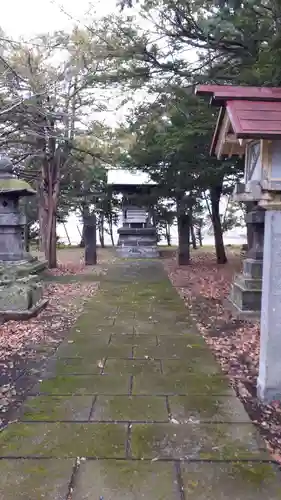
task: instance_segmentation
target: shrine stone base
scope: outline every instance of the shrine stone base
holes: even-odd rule
[[[234,315],[240,319],[260,319],[262,284],[262,271],[263,261],[248,258],[243,261],[243,274],[239,274],[235,276],[232,284],[229,299],[228,297],[228,302]]]
[[[48,301],[43,298],[43,290],[38,275],[38,273],[43,271],[46,267],[46,263],[32,258],[28,261],[10,262],[0,262],[0,323],[9,320],[19,320],[28,319],[37,315],[47,305]]]
[[[123,227],[118,230],[119,235],[119,239],[117,249],[117,255],[124,258],[159,258],[159,251],[157,245],[157,240],[156,231],[154,227],[146,228],[135,228]]]
[[[117,255],[123,258],[151,258],[158,258],[159,256],[159,251],[157,247],[134,246],[133,246],[124,246],[120,247],[117,247]]]

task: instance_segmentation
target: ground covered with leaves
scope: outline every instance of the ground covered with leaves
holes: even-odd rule
[[[275,460],[281,462],[281,402],[275,402],[270,405],[263,405],[257,400],[256,389],[258,371],[260,335],[259,323],[236,320],[225,306],[225,300],[228,296],[234,273],[241,270],[241,260],[238,252],[230,249],[228,253],[229,262],[223,266],[217,266],[213,252],[199,250],[193,253],[191,265],[178,268],[175,253],[166,254],[163,262],[173,284],[185,301],[200,332],[213,351],[223,370],[228,376],[239,397],[242,401],[252,420],[259,428]]]
[[[98,275],[105,274],[111,257],[110,253],[104,252],[99,256],[99,263],[95,268],[83,266],[83,251],[78,250],[63,250],[59,252],[59,264],[57,269],[47,272],[53,280],[45,283],[44,288],[44,297],[49,300],[48,306],[38,317],[25,321],[10,321],[0,326],[0,426],[6,424],[16,408],[22,401],[29,390],[39,378],[48,357],[54,352],[82,311],[86,301],[95,294],[99,286]],[[90,275],[88,280],[73,280],[69,282],[58,282],[56,277],[76,275],[86,274]]]
[[[76,248],[67,248],[58,250],[58,260],[56,268],[48,271],[48,273],[54,276],[82,275],[87,274],[93,274],[100,275],[106,273],[108,264],[115,262],[115,255],[113,249],[100,249],[98,252],[98,261],[96,266],[85,266],[84,249]],[[44,255],[40,252],[34,251],[33,255],[40,259],[44,259]]]

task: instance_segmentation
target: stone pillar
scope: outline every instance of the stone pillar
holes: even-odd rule
[[[262,299],[261,322],[260,347],[260,360],[258,382],[258,395],[263,402],[268,403],[274,400],[281,400],[281,210],[267,210],[265,214],[264,256],[263,272],[262,279]]]
[[[84,221],[84,228],[85,250],[85,265],[97,265],[97,259],[96,236],[96,218],[95,214],[90,215],[92,216],[87,216]]]
[[[247,242],[245,250],[246,250],[247,253],[251,247],[252,249],[253,243],[253,229],[252,224],[248,223],[247,220],[247,216],[253,209],[255,205],[255,202],[245,202],[246,208],[246,213],[245,218],[247,234]]]
[[[243,273],[245,277],[249,280],[262,280],[263,257],[264,235],[264,228],[265,210],[257,205],[256,202],[252,209],[246,216],[246,223],[250,225],[251,238],[250,242],[251,246],[248,250],[246,258],[243,264]],[[257,283],[253,283],[257,289],[259,285],[261,290],[261,283],[255,282]],[[261,296],[259,299],[259,305],[261,302]],[[249,281],[248,284],[252,284]]]
[[[246,258],[243,262],[243,270],[242,274],[236,275],[234,278],[230,294],[229,301],[235,314],[241,319],[259,319],[261,307],[262,279],[263,257],[264,222],[264,209],[258,206],[256,201],[251,211],[246,216],[246,223],[252,226],[250,230],[252,234],[251,242],[251,248],[248,250]]]

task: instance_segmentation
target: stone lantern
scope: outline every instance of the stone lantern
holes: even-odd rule
[[[220,112],[210,152],[220,158],[238,155],[245,157],[245,184],[236,190],[236,198],[255,202],[254,208],[248,215],[248,220],[254,227],[252,242],[244,267],[240,291],[245,295],[248,286],[251,293],[255,292],[253,288],[258,284],[257,294],[261,294],[261,312],[260,359],[257,393],[263,402],[270,402],[275,399],[281,399],[281,239],[281,88],[268,88],[203,85],[198,87],[197,94],[211,96],[211,104],[219,106]],[[236,298],[234,293],[231,298],[235,303]],[[250,307],[254,304],[247,302]]]
[[[26,252],[24,239],[26,220],[25,216],[21,212],[19,204],[21,198],[25,196],[35,195],[36,193],[26,181],[19,179],[13,175],[13,166],[10,160],[3,157],[0,161],[0,321],[4,321],[10,319],[27,319],[36,314],[46,305],[47,301],[42,299],[42,287],[37,278],[37,273],[45,269],[46,264],[39,261]]]

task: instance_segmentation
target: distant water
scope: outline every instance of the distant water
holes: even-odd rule
[[[77,216],[71,215],[65,225],[59,224],[57,228],[57,234],[61,242],[65,244],[69,244],[68,238],[66,232],[67,231],[71,244],[72,245],[78,245],[81,239],[82,225]],[[246,229],[242,227],[240,228],[234,228],[233,230],[229,231],[224,234],[224,243],[227,244],[238,245],[246,243]],[[171,229],[171,240],[173,246],[178,244],[177,230],[177,226],[173,226]],[[214,245],[214,239],[212,235],[203,233],[203,244],[208,245]],[[106,246],[111,246],[111,239],[108,233],[105,232],[105,242]],[[114,238],[116,244],[118,239],[117,227],[114,227]],[[165,238],[162,238],[159,244],[162,245],[166,245],[166,241]],[[99,243],[98,234],[97,234],[97,240]]]

